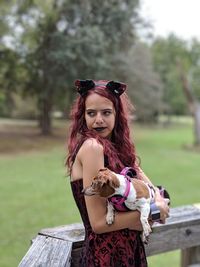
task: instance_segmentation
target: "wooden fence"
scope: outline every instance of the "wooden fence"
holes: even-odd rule
[[[153,227],[153,233],[151,234],[149,244],[145,248],[148,257],[149,256],[154,255],[178,249],[182,250],[181,251],[180,267],[200,267],[200,204],[196,205],[193,205],[171,208],[170,215],[165,225],[158,224]],[[81,223],[74,224],[41,230],[33,241],[30,248],[18,266],[20,267],[78,267],[79,265],[80,252],[84,237],[84,229]]]

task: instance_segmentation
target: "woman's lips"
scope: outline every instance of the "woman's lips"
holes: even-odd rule
[[[105,127],[97,127],[92,129],[96,130],[94,131],[101,132],[105,129],[107,128]]]

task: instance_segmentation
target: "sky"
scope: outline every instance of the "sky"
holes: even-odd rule
[[[173,32],[179,37],[186,40],[190,40],[193,36],[200,40],[200,0],[141,0],[141,12],[142,16],[152,22],[153,26],[153,32],[154,36],[161,36],[166,37],[169,33]]]

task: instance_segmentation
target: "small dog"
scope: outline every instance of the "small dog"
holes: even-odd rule
[[[150,210],[150,203],[154,198],[155,192],[153,188],[146,183],[141,180],[134,178],[130,179],[121,174],[117,174],[106,168],[104,169],[100,169],[97,176],[93,178],[92,185],[83,189],[83,193],[88,196],[94,195],[98,195],[108,199],[107,211],[106,220],[107,224],[112,224],[114,221],[114,207],[112,206],[117,206],[117,210],[123,211],[124,210],[136,210],[140,211],[140,219],[143,227],[142,238],[143,242],[147,244],[149,235],[152,231],[148,221]]]

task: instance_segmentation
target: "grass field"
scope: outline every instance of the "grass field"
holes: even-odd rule
[[[65,137],[66,127],[58,127],[56,133],[52,138],[44,139],[38,134],[35,125],[7,126],[2,128],[0,123],[0,186],[1,190],[0,199],[1,212],[0,219],[0,267],[10,267],[17,266],[30,245],[30,240],[35,237],[40,229],[81,221],[71,193],[69,183],[64,166],[65,156]],[[154,126],[149,127],[145,126],[134,126],[134,139],[136,144],[138,155],[140,156],[143,169],[155,184],[161,184],[165,186],[171,194],[172,202],[172,206],[190,204],[199,202],[199,170],[200,154],[196,151],[186,148],[191,144],[193,140],[191,123],[183,121],[174,123],[168,127]],[[179,252],[175,251],[158,256],[148,257],[149,267],[166,267],[170,266],[179,267]],[[9,136],[6,131],[13,132]]]

